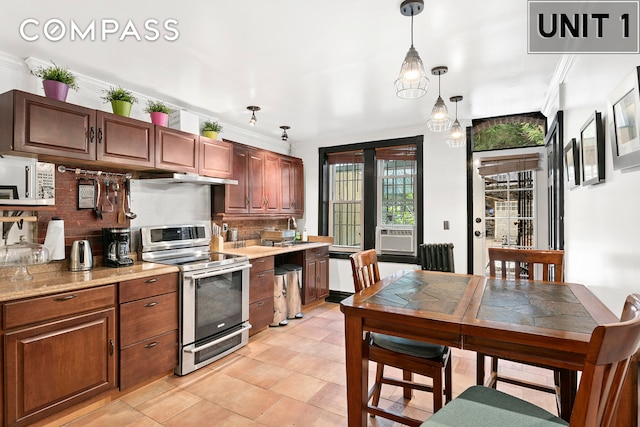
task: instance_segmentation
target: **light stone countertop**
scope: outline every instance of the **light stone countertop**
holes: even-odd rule
[[[156,275],[174,273],[179,271],[178,267],[154,263],[136,261],[134,265],[129,267],[114,268],[100,266],[86,272],[72,272],[62,268],[63,264],[58,265],[54,262],[43,266],[35,266],[27,268],[34,280],[14,282],[10,280],[10,271],[3,271],[0,277],[0,302],[15,300],[83,289]],[[307,242],[283,247],[275,247],[254,245],[243,248],[233,248],[225,244],[223,251],[227,253],[246,255],[250,260],[267,256],[272,256],[322,247],[331,246],[326,242]]]
[[[9,277],[0,277],[0,302],[77,290],[152,276],[179,272],[178,268],[174,266],[143,262],[137,262],[129,267],[114,268],[101,266],[85,272],[74,272],[60,269],[34,273],[30,267],[29,271],[34,279],[27,281],[12,282]]]
[[[305,243],[299,243],[289,246],[278,247],[254,245],[243,248],[235,248],[229,247],[226,243],[223,252],[240,255],[246,255],[250,260],[267,256],[272,256],[322,247],[327,247],[331,244],[324,242],[307,242]]]

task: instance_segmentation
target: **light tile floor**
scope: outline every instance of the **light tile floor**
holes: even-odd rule
[[[75,420],[48,424],[48,426],[126,426],[135,427],[158,426],[180,427],[201,426],[270,426],[274,427],[295,426],[307,427],[346,426],[346,402],[343,317],[338,304],[325,303],[305,310],[303,319],[291,320],[287,326],[269,329],[253,336],[246,347],[202,369],[183,377],[172,376],[152,383]],[[430,393],[416,392],[412,401],[404,402],[401,389],[390,386],[383,386],[381,405],[420,419],[427,419],[432,414],[432,397]],[[475,353],[453,349],[453,392],[454,396],[475,383]],[[555,413],[555,403],[552,395],[507,385],[498,385],[502,390],[527,399]],[[501,370],[517,371],[519,376],[527,376],[529,380],[552,382],[552,372],[514,363],[501,362]],[[399,425],[378,417],[369,419],[370,427]],[[370,384],[375,367],[370,366]]]

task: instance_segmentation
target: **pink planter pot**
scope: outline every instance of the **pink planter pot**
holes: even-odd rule
[[[66,101],[67,96],[69,88],[67,84],[57,81],[51,80],[43,80],[43,86],[46,97],[62,101]]]
[[[160,112],[151,112],[150,114],[152,123],[166,127],[168,123],[168,114]]]

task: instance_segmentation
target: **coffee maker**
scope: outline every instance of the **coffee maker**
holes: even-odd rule
[[[104,266],[115,267],[120,267],[132,265],[133,261],[130,256],[130,238],[131,240],[130,228],[103,228],[103,254]]]

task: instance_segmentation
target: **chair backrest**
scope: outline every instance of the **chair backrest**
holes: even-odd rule
[[[506,279],[509,266],[514,265],[515,275],[516,278],[540,279],[546,281],[550,280],[550,267],[553,266],[553,280],[559,282],[563,282],[563,264],[564,250],[541,250],[488,247],[489,257],[489,268],[491,277],[496,277],[496,262],[500,263],[501,277]],[[536,265],[542,265],[542,278],[535,278]]]
[[[380,275],[377,260],[377,255],[375,249],[371,249],[350,255],[355,292],[359,292],[380,280]]]
[[[422,270],[449,272],[455,272],[454,263],[453,250],[454,246],[453,243],[433,243],[431,244],[423,244],[419,245],[419,253]]]
[[[635,354],[640,343],[640,294],[631,294],[626,299],[620,322],[596,327],[592,334],[588,347],[584,366],[579,387],[573,408],[570,423],[570,427],[608,427],[612,425],[631,357]]]

